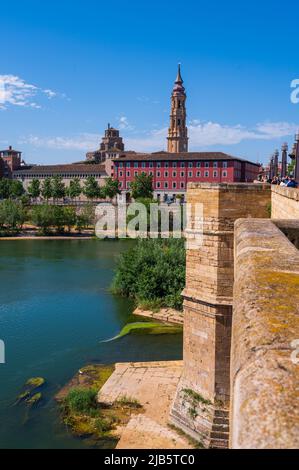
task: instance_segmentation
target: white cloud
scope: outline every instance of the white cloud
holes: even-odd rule
[[[50,89],[46,89],[42,91],[47,95],[49,99],[51,99],[55,97],[57,97],[58,94],[56,94],[58,93]]]
[[[246,140],[273,140],[294,135],[298,126],[296,124],[284,122],[267,122],[258,124],[252,128],[248,128],[240,125],[230,126],[212,122],[191,121],[189,128],[189,135],[192,146],[203,146],[203,147],[215,145],[234,145]]]
[[[19,144],[28,144],[38,148],[47,148],[61,150],[78,150],[85,151],[98,149],[100,140],[100,136],[96,134],[87,133],[83,133],[72,137],[40,137],[31,135],[28,137],[20,140]]]
[[[0,75],[0,109],[7,109],[8,106],[13,106],[34,108],[38,109],[42,106],[36,102],[36,98],[40,98],[41,95],[45,95],[49,99],[56,97],[58,94],[52,90],[48,89],[44,90],[34,85],[27,83],[21,78],[17,76],[13,75]]]
[[[120,130],[127,130],[129,131],[134,130],[134,126],[132,126],[129,122],[127,117],[126,116],[122,116],[117,120],[119,121],[119,125],[118,126]]]
[[[190,143],[190,147],[199,149],[217,145],[235,145],[247,140],[274,140],[280,138],[292,136],[296,131],[299,126],[293,123],[281,122],[273,122],[260,123],[252,128],[248,128],[244,126],[238,125],[231,126],[221,124],[214,122],[202,122],[198,120],[193,120],[188,127]],[[168,129],[164,128],[159,130],[148,133],[143,137],[129,138],[125,139],[126,143],[126,148],[133,149],[139,151],[155,151],[165,149],[167,144],[166,140]]]
[[[216,146],[235,145],[247,140],[256,141],[263,140],[267,141],[290,137],[295,133],[299,126],[293,123],[281,122],[270,122],[260,123],[252,128],[248,128],[240,125],[230,126],[212,122],[201,122],[197,120],[193,120],[189,125],[190,147],[198,150],[212,146]],[[47,148],[63,150],[79,150],[83,152],[98,149],[101,137],[97,134],[87,133],[83,133],[78,135],[67,137],[46,137],[42,138],[32,135],[27,138],[22,140],[20,144],[29,144],[39,148]],[[132,134],[124,138],[125,145],[127,150],[133,150],[143,152],[150,152],[154,151],[165,150],[167,146],[167,141],[166,139],[168,130],[166,127],[161,129],[152,131],[137,135],[132,138]]]

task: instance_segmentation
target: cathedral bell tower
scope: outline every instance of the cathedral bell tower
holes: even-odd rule
[[[168,133],[168,152],[173,153],[188,152],[188,130],[186,124],[186,100],[187,98],[183,84],[184,83],[181,75],[180,64],[178,67],[178,74],[174,86],[171,99],[171,106],[170,125]]]

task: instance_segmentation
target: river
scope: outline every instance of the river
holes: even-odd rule
[[[0,339],[5,342],[6,364],[0,364],[0,448],[85,448],[87,443],[70,435],[61,423],[54,395],[75,373],[82,366],[91,363],[108,363],[132,361],[176,360],[182,357],[182,335],[152,336],[128,336],[117,341],[106,343],[100,342],[116,335],[126,323],[128,315],[132,312],[132,304],[129,300],[113,296],[109,291],[117,256],[129,247],[132,241],[67,240],[25,240],[21,241],[0,241]],[[41,406],[29,412],[24,406],[12,406],[26,379],[42,375],[47,381]]]

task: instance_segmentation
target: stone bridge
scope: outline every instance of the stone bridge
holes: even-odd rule
[[[209,448],[299,448],[299,352],[297,361],[296,349],[299,345],[299,190],[259,184],[189,184],[187,196],[189,204],[203,204],[203,216],[199,217],[193,210],[187,228],[187,266],[186,287],[184,291],[184,364],[183,371],[171,410],[170,421]],[[202,231],[201,245],[197,247],[192,242],[200,224]],[[273,220],[269,218],[271,202]]]

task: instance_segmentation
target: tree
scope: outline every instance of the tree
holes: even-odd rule
[[[67,191],[69,196],[72,200],[75,199],[81,195],[82,191],[80,180],[79,178],[75,178],[71,180],[69,186],[68,191]]]
[[[8,199],[10,196],[10,180],[9,180],[6,178],[1,178],[0,181],[0,199]]]
[[[291,176],[293,176],[295,171],[295,160],[294,158],[291,162],[290,164],[289,162],[288,169],[288,174]]]
[[[65,185],[63,182],[63,178],[62,177],[57,175],[52,178],[52,196],[54,200],[58,200],[64,198],[66,194],[66,190]]]
[[[142,198],[148,198],[152,199],[153,197],[153,177],[150,175],[146,175],[144,172],[139,175],[137,175],[130,185],[132,197],[135,199]]]
[[[31,213],[31,220],[33,224],[34,225],[38,227],[43,234],[45,234],[49,233],[49,231],[50,227],[54,225],[54,213],[53,206],[52,206],[45,204],[44,205],[36,206],[32,208]]]
[[[42,189],[41,188],[41,193],[44,199],[46,199],[48,203],[48,201],[52,196],[52,183],[51,178],[47,177],[43,182]]]
[[[1,178],[0,181],[0,199],[10,199],[8,198],[16,199],[20,198],[24,193],[24,190],[22,182],[18,180],[13,180],[6,178]]]
[[[86,229],[91,226],[95,224],[95,210],[92,204],[87,204],[82,208],[77,216],[76,226],[78,231],[81,233],[82,229]]]
[[[70,232],[72,227],[76,225],[77,221],[77,217],[76,210],[74,207],[66,206],[64,208],[63,206],[64,216],[64,225],[68,227],[68,232]]]
[[[102,189],[102,194],[103,192],[104,197],[109,197],[107,198],[112,199],[117,195],[121,193],[121,192],[119,188],[119,181],[114,179],[110,177],[105,180],[105,185]]]
[[[89,176],[84,183],[83,195],[84,194],[88,199],[94,199],[98,198],[102,196],[101,191],[101,190],[98,183],[94,177],[93,176]]]
[[[41,193],[41,189],[40,180],[36,178],[34,178],[29,185],[27,191],[30,197],[35,200],[39,197]]]
[[[13,201],[13,200],[8,199],[0,202],[0,229],[5,227],[9,230],[20,230],[26,219],[26,211],[20,202]]]
[[[10,180],[9,187],[10,185],[10,197],[14,199],[18,199],[19,198],[23,195],[25,191],[24,190],[23,184],[21,181],[17,180]]]

